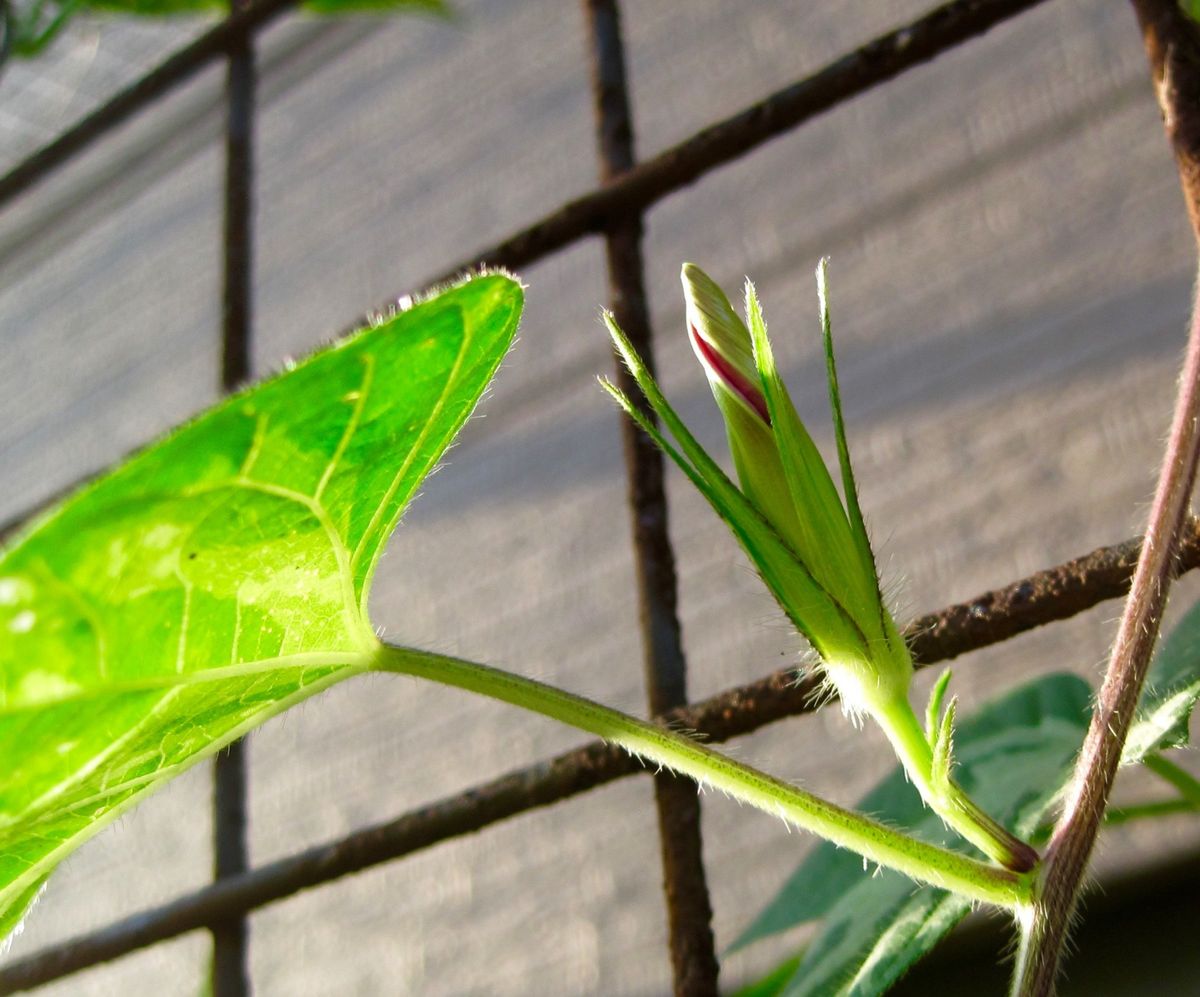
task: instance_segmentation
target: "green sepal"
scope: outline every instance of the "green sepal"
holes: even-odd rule
[[[11,34],[11,53],[17,57],[31,58],[40,54],[53,42],[75,15],[109,16],[114,14],[144,17],[204,17],[227,15],[231,9],[228,0],[50,0],[37,0],[26,9],[11,8],[6,28]],[[302,0],[300,10],[320,15],[360,14],[369,13],[385,14],[405,9],[446,18],[453,18],[453,12],[443,0]]]
[[[862,514],[847,442],[833,345],[827,281],[828,257],[820,259],[816,272],[823,347],[825,358],[828,390],[847,515],[861,558],[876,586],[876,597],[882,613],[884,610],[882,597],[878,587],[878,575],[873,552]]]
[[[775,502],[787,506],[791,515],[783,521],[794,525],[796,536],[785,536],[809,566],[819,583],[843,606],[870,639],[884,639],[874,563],[863,560],[837,490],[820,453],[800,419],[775,363],[760,305],[753,283],[746,281],[746,307],[756,366],[767,403],[775,438],[773,450],[781,462],[791,501]],[[804,515],[796,516],[794,509],[803,509]],[[755,493],[750,496],[763,506]]]
[[[941,674],[931,690],[926,712],[926,721],[925,728],[927,740],[932,744],[936,736],[942,711],[942,705],[953,671],[947,667]]]
[[[950,783],[953,764],[953,731],[957,699],[952,697],[943,714],[936,734],[931,743],[932,756],[931,769],[931,776],[935,785],[945,785]]]
[[[853,621],[813,577],[799,557],[701,447],[666,400],[644,364],[610,314],[603,316],[615,345],[654,412],[680,446],[676,450],[620,390],[602,378],[601,383],[633,419],[683,471],[731,529],[788,616],[824,659],[862,659],[868,651],[866,640]]]

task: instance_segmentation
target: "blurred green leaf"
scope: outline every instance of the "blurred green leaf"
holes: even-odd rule
[[[261,722],[334,683],[372,667],[379,643],[366,615],[370,581],[383,546],[411,497],[469,415],[511,343],[521,309],[522,288],[508,277],[488,276],[470,280],[318,353],[287,371],[221,403],[61,504],[0,555],[0,876],[0,927],[11,928],[43,879],[64,857],[143,796]]]
[[[10,0],[8,29],[11,34],[11,51],[14,56],[30,58],[42,53],[76,15],[129,15],[143,17],[206,16],[227,16],[231,8],[228,0],[29,0]],[[406,10],[448,17],[452,9],[442,0],[300,0],[298,9],[320,15],[367,13],[381,14]]]
[[[803,959],[803,952],[782,963],[765,976],[758,980],[738,989],[733,997],[775,997],[790,980]]]
[[[1147,677],[1140,702],[1138,714],[1127,737],[1122,756],[1122,765],[1136,764],[1154,752],[1168,748],[1185,746],[1188,742],[1188,726],[1191,713],[1200,695],[1200,602],[1189,610],[1160,645]]]
[[[666,437],[619,388],[602,379],[602,385],[666,455],[672,459],[728,525],[765,582],[800,632],[827,661],[849,647],[850,657],[862,647],[862,636],[845,612],[820,585],[762,513],[728,477],[701,446],[668,402],[643,361],[609,313],[604,317],[615,346],[651,407],[679,445],[678,449]]]
[[[873,994],[883,992],[970,911],[971,902],[932,888],[914,889],[909,880],[890,872],[864,870],[861,859],[825,844],[817,847],[733,946],[738,948],[821,917],[825,921],[793,972],[785,977],[779,968],[756,986],[761,988],[774,979],[774,989],[751,990],[761,995]],[[1065,783],[1088,721],[1091,693],[1083,679],[1069,675],[1051,675],[1022,688],[989,705],[960,727],[955,740],[959,779],[976,801],[1022,835],[1031,833]],[[921,802],[898,768],[858,803],[858,809],[913,831],[920,838],[951,847],[966,847]]]

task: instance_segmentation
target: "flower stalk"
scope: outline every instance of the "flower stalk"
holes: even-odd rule
[[[737,315],[720,287],[697,266],[685,263],[682,272],[689,340],[705,372],[724,421],[739,487],[731,482],[685,428],[610,315],[605,318],[616,345],[645,396],[678,447],[637,412],[629,399],[609,383],[604,385],[700,489],[735,534],[782,608],[820,656],[825,676],[852,716],[869,715],[883,730],[922,798],[949,826],[1006,868],[1022,871],[1034,868],[1038,854],[976,806],[952,778],[953,699],[943,712],[945,680],[936,689],[929,722],[923,729],[909,700],[914,663],[882,596],[873,553],[863,519],[845,437],[827,301],[826,260],[817,269],[828,380],[844,501],[778,373],[754,285],[746,283],[746,323]]]

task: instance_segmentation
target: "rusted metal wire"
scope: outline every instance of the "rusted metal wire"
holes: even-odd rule
[[[592,742],[555,758],[534,764],[412,812],[211,885],[167,903],[0,967],[0,995],[24,990],[238,914],[242,914],[335,879],[408,854],[645,770],[642,764],[615,746]],[[919,666],[926,666],[1004,641],[1039,626],[1068,618],[1127,591],[1140,548],[1139,537],[1074,559],[911,622],[905,632]],[[695,732],[710,742],[722,742],[785,718],[814,711],[819,682],[812,678],[799,679],[790,667],[660,717],[662,724]],[[1180,546],[1179,573],[1200,568],[1200,526],[1193,520]]]
[[[714,125],[639,166],[633,166],[631,141],[626,165],[606,156],[607,183],[446,273],[446,277],[481,262],[512,267],[524,266],[584,237],[603,232],[608,236],[615,305],[628,331],[638,328],[637,308],[646,313],[640,278],[640,214],[660,199],[819,114],[1044,1],[1038,0],[961,0],[947,4],[833,62],[815,74]],[[636,761],[603,743],[593,743],[447,800],[258,869],[229,876],[193,894],[0,969],[0,993],[24,989],[187,931],[236,921],[250,910],[307,888],[642,770]],[[1125,591],[1136,555],[1136,540],[1090,555],[916,622],[909,632],[917,659],[925,663],[952,657],[1081,610]],[[157,97],[188,78],[295,4],[295,0],[265,0],[228,18],[0,179],[1,205]],[[699,704],[665,712],[662,721],[696,730],[716,742],[813,708],[814,683],[783,670]],[[1200,562],[1200,542],[1193,530],[1184,546],[1181,567],[1188,570]],[[682,670],[673,679],[676,694],[652,693],[655,711],[683,699]],[[223,373],[231,385],[231,358],[238,345],[227,341]],[[649,585],[658,594],[675,589],[659,580]],[[1,538],[26,516],[0,526]],[[612,5],[587,0],[589,11]],[[248,358],[248,337],[241,345]]]
[[[1047,0],[954,0],[830,63],[822,70],[646,162],[611,187],[576,200],[519,233],[479,253],[446,275],[453,275],[481,260],[512,267],[523,265],[605,227],[606,219],[630,210],[639,210],[802,122],[1025,11]],[[199,37],[0,178],[0,207],[129,117],[225,54],[233,40],[261,28],[296,5],[299,0],[261,0]]]
[[[232,15],[169,57],[157,67],[135,81],[58,137],[21,162],[0,179],[0,207],[36,183],[134,114],[230,52],[232,46],[261,29],[298,4],[299,0],[261,0]]]
[[[252,298],[254,146],[257,71],[253,35],[246,31],[231,41],[228,61],[223,261],[224,265],[221,388],[226,393],[236,390],[250,378],[252,366]],[[219,879],[242,874],[248,869],[247,814],[248,800],[246,742],[241,740],[229,745],[215,758],[213,809],[214,876]],[[212,997],[246,997],[250,992],[248,957],[248,925],[244,917],[236,916],[213,923]],[[235,15],[249,9],[244,0],[231,0],[231,13]]]
[[[606,227],[625,212],[639,210],[827,110],[1047,0],[976,0],[951,3],[834,61],[820,71],[703,130],[590,193],[568,203],[528,227],[425,281],[422,287],[444,281],[483,263],[514,268],[528,265]],[[111,122],[118,123],[154,96],[162,86],[143,79],[0,180],[0,204],[106,130],[113,105],[127,100],[125,94],[145,84],[149,93]],[[153,72],[153,76],[209,38],[204,61],[191,68],[191,73],[227,50],[232,38],[251,25],[236,14]],[[1,541],[44,508],[88,481],[88,474],[0,524]],[[251,8],[256,17],[271,19],[297,0],[265,0]],[[94,118],[100,119],[78,138],[70,137]],[[71,147],[65,152],[52,151],[62,141]],[[367,322],[365,315],[349,329]]]
[[[630,420],[621,420],[645,677],[650,714],[659,715],[687,703],[685,658],[677,609],[677,574],[669,533],[663,456],[650,438]],[[656,774],[654,784],[674,991],[677,997],[717,997],[718,965],[712,928],[712,910],[703,861],[699,788],[695,782],[666,771]],[[617,0],[583,0],[591,41],[591,69],[601,182],[612,182],[635,167],[634,134]],[[645,287],[640,212],[634,211],[614,222],[604,233],[611,311],[652,372],[655,366],[652,328]],[[630,398],[642,398],[624,364],[616,360],[616,381]],[[653,412],[643,403],[646,418],[655,419]]]
[[[688,186],[712,170],[730,162],[840,104],[935,57],[1046,0],[958,0],[936,8],[921,17],[833,61],[820,70],[640,164],[599,189],[571,201],[526,228],[430,279],[429,284],[444,281],[481,264],[514,268],[525,266],[590,234],[601,233],[619,219],[644,210],[666,196]]]

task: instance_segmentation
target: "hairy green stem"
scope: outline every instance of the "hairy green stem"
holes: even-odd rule
[[[857,813],[842,808],[727,757],[685,735],[637,719],[594,702],[525,677],[472,662],[396,646],[381,645],[375,666],[378,670],[421,677],[499,700],[546,716],[601,737],[654,764],[693,778],[702,786],[708,786],[862,855],[868,861],[896,870],[920,882],[950,890],[972,899],[1015,910],[1026,905],[1030,894],[1030,878],[915,839]]]
[[[904,700],[877,714],[875,718],[891,743],[906,772],[925,801],[943,821],[986,854],[1006,867],[1019,872],[1029,871],[1037,865],[1038,855],[1035,849],[1011,833],[979,807],[952,778],[937,776],[930,744],[908,701]]]

